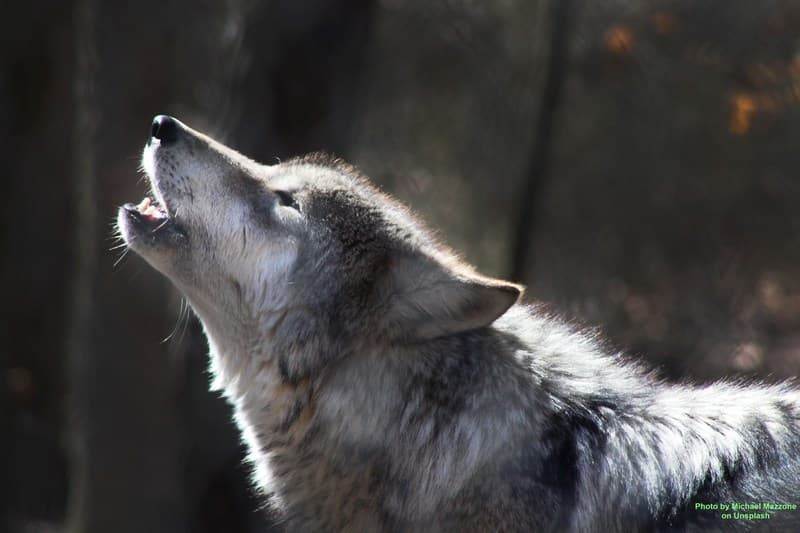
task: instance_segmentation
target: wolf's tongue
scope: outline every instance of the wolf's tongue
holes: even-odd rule
[[[137,210],[138,210],[143,213],[151,206],[151,200],[149,197],[145,197],[137,206]]]

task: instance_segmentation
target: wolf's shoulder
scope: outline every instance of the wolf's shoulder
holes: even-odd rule
[[[496,333],[505,347],[505,351],[522,365],[539,387],[543,387],[565,398],[578,399],[596,397],[614,392],[620,395],[633,395],[648,394],[660,380],[652,370],[617,348],[596,328],[590,328],[557,315],[541,305],[516,304],[493,324]]]

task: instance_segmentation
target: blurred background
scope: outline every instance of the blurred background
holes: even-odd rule
[[[241,445],[225,401],[207,391],[206,344],[195,318],[181,319],[181,300],[167,282],[135,256],[114,248],[111,223],[119,204],[141,199],[146,189],[136,168],[154,114],[168,113],[265,163],[316,150],[333,152],[358,165],[381,186],[410,205],[483,272],[527,284],[527,297],[583,324],[600,326],[612,344],[658,367],[667,379],[709,380],[725,376],[754,376],[774,380],[800,374],[800,3],[793,0],[539,0],[163,1],[110,1],[21,2],[4,7],[0,30],[0,154],[5,191],[0,197],[3,303],[0,310],[0,530],[16,532],[164,532],[239,533],[263,531],[270,518],[250,488]]]

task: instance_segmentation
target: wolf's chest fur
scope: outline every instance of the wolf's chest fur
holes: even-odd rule
[[[304,379],[296,383],[286,383],[273,363],[264,363],[259,370],[259,389],[245,391],[236,398],[232,398],[235,408],[235,418],[249,450],[249,460],[253,467],[254,483],[272,499],[293,531],[371,531],[381,527],[375,490],[378,472],[371,464],[365,464],[353,469],[351,460],[339,461],[336,452],[328,453],[325,443],[330,443],[330,435],[321,435],[322,428],[317,417],[317,402],[310,379]]]
[[[512,357],[434,351],[427,356],[389,349],[380,352],[356,354],[311,379],[288,382],[276,363],[244,364],[235,375],[224,362],[212,366],[227,372],[225,393],[235,406],[236,419],[249,450],[256,484],[272,497],[293,531],[457,531],[479,519],[496,523],[498,518],[476,503],[498,488],[496,481],[479,475],[495,477],[524,440],[531,437],[529,417],[524,413],[528,390],[500,391],[501,383],[518,384],[523,368]],[[516,510],[524,503],[515,499],[507,508]],[[479,346],[461,343],[462,349]],[[496,359],[500,367],[490,368]]]

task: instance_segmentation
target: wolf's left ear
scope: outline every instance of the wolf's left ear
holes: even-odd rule
[[[488,326],[507,311],[519,299],[523,288],[513,283],[481,276],[452,260],[450,266],[441,260],[415,253],[392,256],[389,267],[388,324],[391,336],[422,340]]]

